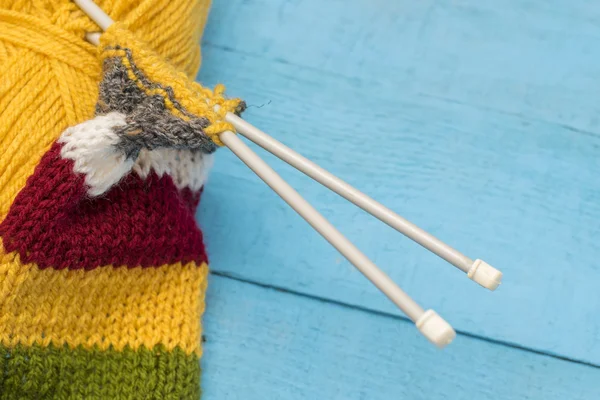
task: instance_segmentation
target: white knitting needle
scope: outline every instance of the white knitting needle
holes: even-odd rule
[[[501,272],[479,259],[474,261],[422,229],[407,220],[375,200],[361,192],[313,162],[304,157],[233,113],[228,113],[225,119],[233,125],[239,133],[258,145],[305,174],[369,213],[461,270],[467,273],[468,277],[487,289],[494,290],[498,287],[502,276]]]
[[[451,326],[436,313],[432,310],[425,311],[346,238],[259,157],[238,137],[231,132],[227,131],[220,135],[220,140],[278,194],[316,230],[324,237],[354,265],[412,320],[420,331],[433,343],[439,347],[444,347],[454,339],[455,333]],[[112,22],[108,16],[90,0],[75,0],[78,5],[83,5],[82,10],[87,14],[103,29],[107,29]]]
[[[221,141],[316,230],[327,240],[412,320],[426,337],[439,347],[443,347],[451,342],[455,338],[455,333],[451,326],[432,310],[425,311],[341,233],[255,153],[235,134],[228,131],[220,135]]]

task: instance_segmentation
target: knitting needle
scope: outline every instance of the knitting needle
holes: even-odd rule
[[[452,327],[433,310],[425,311],[357,248],[269,166],[236,135],[229,130],[220,135],[221,141],[285,201],[342,254],[362,273],[412,320],[423,335],[440,348],[444,347],[452,341],[456,334]],[[76,4],[105,31],[113,22],[107,14],[99,7],[90,0],[75,0]],[[97,40],[97,34],[90,37]]]
[[[295,190],[241,140],[234,133],[227,131],[219,136],[222,142],[239,158],[330,243],[411,319],[428,339],[438,346],[443,347],[451,342],[455,338],[455,333],[451,326],[432,310],[425,311],[369,259],[342,234]]]
[[[502,273],[483,261],[478,259],[474,261],[378,202],[311,161],[296,152],[236,115],[228,112],[225,119],[233,125],[239,133],[292,166],[367,212],[466,273],[468,277],[489,290],[495,290],[500,284]]]
[[[110,25],[112,25],[114,22],[109,15],[104,12],[100,7],[91,0],[74,0],[77,6],[87,15],[100,27],[102,31],[106,31]]]

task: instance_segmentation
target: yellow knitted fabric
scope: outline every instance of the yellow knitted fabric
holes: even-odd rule
[[[65,129],[92,117],[98,96],[98,83],[101,77],[102,65],[98,60],[97,49],[84,39],[86,32],[100,31],[71,0],[0,0],[0,131],[0,222],[4,218],[12,202],[43,155]],[[201,58],[198,44],[208,16],[210,0],[98,0],[97,4],[110,15],[113,20],[122,22],[154,51],[192,79],[197,74]]]
[[[70,0],[0,0],[0,229],[0,398],[116,399],[197,399],[200,394],[201,316],[203,312],[208,270],[201,233],[195,224],[194,213],[200,194],[205,154],[202,149],[182,146],[176,133],[160,141],[144,131],[150,139],[140,142],[144,125],[123,111],[102,113],[108,63],[117,60],[146,101],[163,104],[172,127],[202,125],[202,134],[212,143],[219,145],[218,133],[234,128],[223,119],[226,112],[240,111],[241,101],[224,99],[222,85],[211,91],[193,82],[201,61],[199,42],[207,17],[211,0],[94,0],[117,22],[102,37],[98,48],[85,41],[85,33],[100,31]],[[142,146],[122,154],[115,137]],[[114,181],[95,186],[97,176],[114,177]],[[78,138],[77,133],[89,134],[89,140]]]
[[[89,271],[79,270],[41,270],[34,264],[21,264],[18,255],[11,253],[0,256],[0,343],[11,348],[19,344],[30,346],[37,344],[42,346],[67,344],[72,347],[82,346],[88,348],[123,350],[127,346],[133,350],[143,346],[150,349],[159,344],[169,351],[179,346],[186,354],[202,355],[199,347],[201,328],[198,318],[204,311],[204,299],[198,292],[205,293],[206,285],[207,266],[198,266],[193,263],[186,265],[177,264],[155,268],[117,268],[106,266]]]

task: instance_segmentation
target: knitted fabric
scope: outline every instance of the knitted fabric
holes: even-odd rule
[[[191,81],[200,64],[198,41],[209,9],[208,0],[105,0],[96,2],[117,21],[101,38],[99,49],[84,41],[85,34],[99,29],[68,0],[0,0],[0,247],[0,399],[198,399],[200,391],[201,324],[208,269],[202,235],[194,217],[213,152],[221,144],[217,135],[234,128],[223,119],[226,112],[242,112],[243,101],[224,99],[222,85],[211,91]]]

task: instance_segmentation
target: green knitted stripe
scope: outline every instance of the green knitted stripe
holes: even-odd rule
[[[160,345],[151,350],[144,348],[133,350],[128,348],[123,351],[90,349],[48,346],[42,346],[8,348],[0,344],[0,399],[161,399],[200,399],[200,365],[197,355],[186,355],[179,347],[169,353]]]

